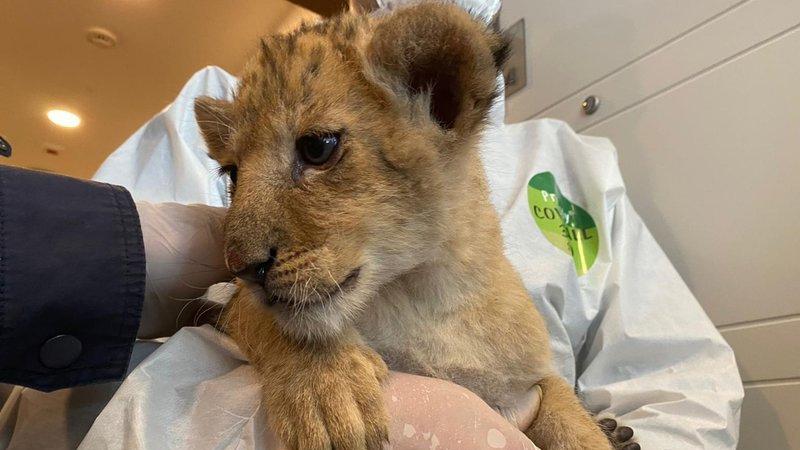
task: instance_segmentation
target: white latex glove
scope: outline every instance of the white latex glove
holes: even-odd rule
[[[173,203],[155,203],[137,202],[145,249],[146,263],[146,289],[141,321],[138,333],[139,338],[153,338],[169,336],[183,326],[207,322],[217,311],[215,304],[202,297],[207,288],[216,282],[229,281],[233,278],[226,268],[223,252],[223,219],[227,209],[200,205],[185,205]]]
[[[458,385],[442,380],[396,372],[392,372],[384,389],[384,399],[391,419],[389,428],[391,447],[396,450],[461,449],[479,449],[536,450],[536,446],[519,430],[525,430],[532,424],[538,412],[541,399],[541,389],[536,385],[525,398],[520,398],[511,423],[470,391]]]

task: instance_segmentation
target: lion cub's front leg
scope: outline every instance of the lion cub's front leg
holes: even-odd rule
[[[547,376],[538,383],[542,391],[542,399],[536,419],[526,433],[535,444],[544,450],[612,450],[612,446],[607,436],[580,403],[571,386],[563,379],[558,376]]]
[[[249,296],[246,290],[240,289],[226,307],[223,320],[224,329],[236,342],[249,359],[258,373],[263,386],[263,400],[271,427],[289,449],[379,449],[388,439],[388,418],[382,399],[381,383],[389,372],[381,357],[362,343],[354,331],[347,332],[335,342],[323,345],[297,342],[282,333],[270,312]]]

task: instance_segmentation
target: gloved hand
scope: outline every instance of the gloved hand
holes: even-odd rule
[[[442,380],[391,371],[384,393],[384,400],[390,415],[390,438],[393,448],[407,450],[438,448],[503,448],[507,450],[532,450],[536,448],[523,433],[535,420],[541,400],[541,390],[537,385],[523,398],[519,398],[514,417],[505,418],[492,409],[475,394],[461,386]]]
[[[138,333],[138,338],[153,338],[169,336],[183,326],[207,322],[220,306],[203,298],[204,290],[215,283],[234,279],[225,266],[223,251],[223,218],[227,210],[203,205],[185,205],[173,203],[154,204],[143,202],[137,202],[146,255],[146,289],[141,321]]]

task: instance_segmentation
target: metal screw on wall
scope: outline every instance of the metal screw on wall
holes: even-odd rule
[[[10,144],[1,136],[0,137],[0,156],[9,157],[11,156],[12,148]]]
[[[600,105],[600,98],[596,96],[592,95],[586,98],[581,104],[581,107],[585,115],[590,115],[596,112]]]

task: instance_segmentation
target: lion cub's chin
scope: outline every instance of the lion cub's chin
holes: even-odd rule
[[[345,284],[328,294],[314,294],[313,298],[297,301],[280,298],[269,294],[259,285],[246,281],[240,281],[249,299],[262,307],[267,308],[273,315],[283,332],[301,341],[323,342],[338,336],[347,325],[351,323],[354,317],[363,307],[369,295],[368,290],[364,284],[359,282],[358,277],[354,276]]]

